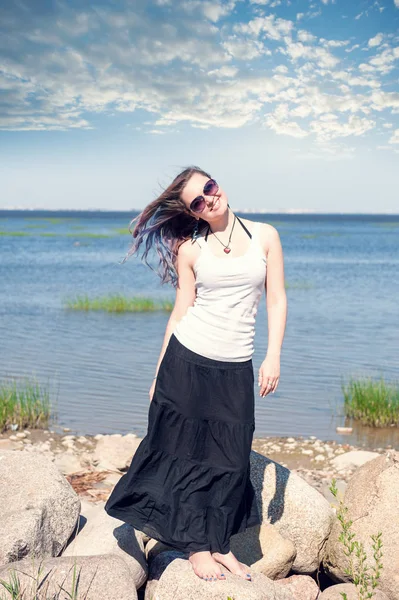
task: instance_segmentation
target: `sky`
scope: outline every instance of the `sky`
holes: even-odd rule
[[[84,0],[3,0],[0,9],[0,208],[90,209],[113,210],[141,209],[158,195],[184,166],[197,165],[212,175],[226,192],[232,208],[239,210],[375,213],[399,213],[399,0],[94,0],[89,3]]]

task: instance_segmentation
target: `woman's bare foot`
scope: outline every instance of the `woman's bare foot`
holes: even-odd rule
[[[193,567],[194,572],[201,578],[208,581],[220,579],[222,580],[226,580],[225,576],[222,572],[220,567],[214,559],[209,551],[201,551],[197,552],[189,552],[189,559]]]
[[[225,566],[231,573],[236,574],[245,579],[250,581],[252,576],[248,572],[248,567],[244,564],[238,561],[234,554],[230,551],[229,553],[223,554],[216,552],[211,553],[212,557],[218,562]]]

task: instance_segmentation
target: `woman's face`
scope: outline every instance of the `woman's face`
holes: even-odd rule
[[[220,186],[214,196],[204,195],[204,186],[209,180],[209,178],[199,173],[194,173],[188,181],[181,194],[181,198],[187,208],[194,217],[203,219],[210,222],[224,214],[227,209],[228,211],[228,202],[227,197]],[[193,200],[200,196],[204,197],[205,203],[205,208],[201,213],[190,211],[190,205]]]

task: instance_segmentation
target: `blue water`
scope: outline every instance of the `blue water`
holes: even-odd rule
[[[66,311],[63,301],[78,294],[93,296],[116,293],[174,299],[173,287],[161,286],[156,275],[136,258],[120,264],[129,246],[129,236],[118,233],[115,229],[127,227],[133,213],[72,212],[60,213],[0,211],[0,231],[5,232],[26,232],[27,236],[0,235],[0,378],[34,376],[42,383],[49,383],[56,399],[58,424],[84,434],[126,432],[132,431],[144,436],[146,430],[149,401],[148,395],[169,315],[162,313],[116,315]],[[349,438],[335,433],[336,426],[345,424],[341,383],[358,376],[384,377],[388,381],[399,381],[399,215],[287,215],[247,214],[248,219],[272,223],[279,231],[284,251],[288,304],[288,319],[281,360],[281,379],[276,394],[256,399],[256,436],[316,435],[321,438],[377,446],[387,442],[397,446],[399,437],[397,428],[379,431],[357,426]],[[267,349],[266,305],[264,296],[259,306],[253,361],[256,375]],[[82,232],[106,234],[105,238],[83,237]]]

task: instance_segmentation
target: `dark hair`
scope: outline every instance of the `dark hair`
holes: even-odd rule
[[[132,255],[139,254],[140,247],[143,242],[144,246],[140,259],[153,270],[152,265],[148,262],[147,258],[151,248],[155,248],[159,258],[157,273],[160,277],[163,283],[171,282],[173,286],[177,287],[177,272],[175,266],[178,249],[183,242],[191,237],[197,220],[191,214],[181,198],[181,192],[193,174],[198,173],[206,177],[211,178],[209,174],[198,167],[192,166],[185,169],[176,176],[172,182],[157,198],[147,205],[141,213],[130,222],[129,228],[134,240],[128,253],[122,262],[126,261]],[[200,219],[198,226],[199,232],[206,223]],[[133,232],[130,226],[136,222]]]

